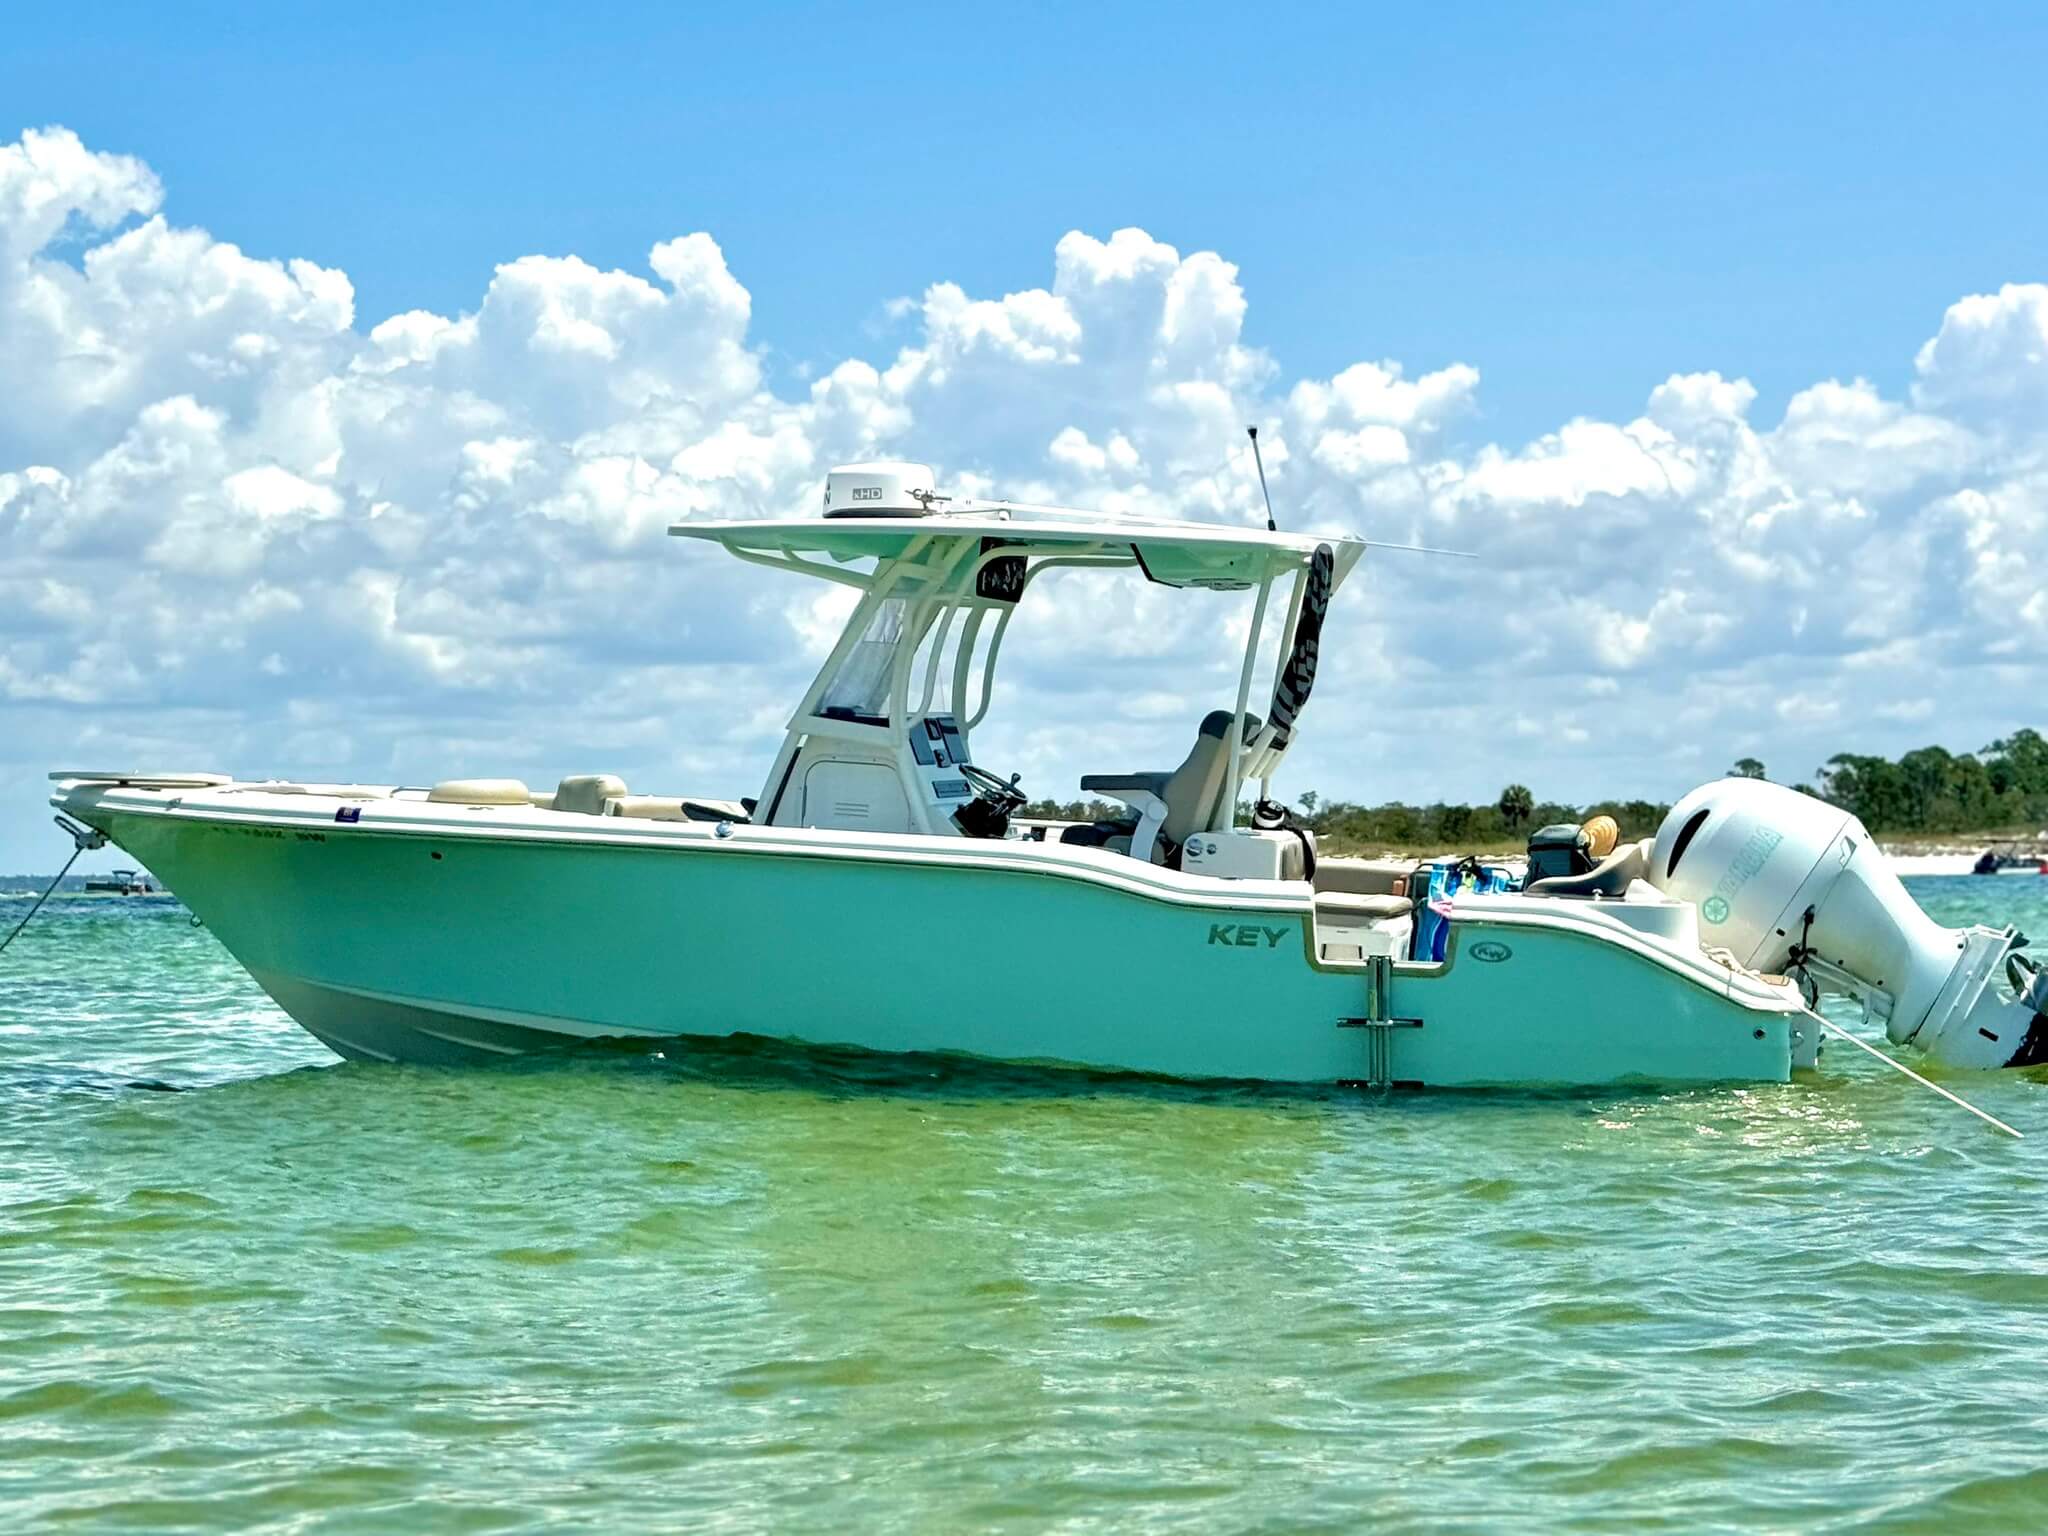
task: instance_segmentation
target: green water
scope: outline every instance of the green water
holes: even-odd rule
[[[1783,1088],[1551,1097],[1232,1092],[758,1048],[590,1055],[483,1072],[342,1066],[287,1022],[175,905],[55,902],[0,962],[0,1525],[80,1531],[967,1530],[2040,1529],[2048,1525],[2048,1082],[2014,1074],[1948,1080],[2033,1136],[2016,1144],[1838,1046],[1820,1077]],[[1916,881],[1916,894],[1944,920],[1994,916],[2048,934],[2048,881]]]

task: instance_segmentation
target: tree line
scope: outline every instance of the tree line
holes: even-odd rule
[[[2027,727],[1977,753],[1953,754],[1936,745],[1908,752],[1895,762],[1875,755],[1838,754],[1817,772],[1817,785],[1808,791],[1853,812],[1872,832],[2034,831],[2048,826],[2048,739]]]
[[[1872,833],[1895,835],[2031,832],[2048,826],[2048,739],[2025,727],[1975,753],[1953,754],[1941,747],[1925,747],[1892,759],[1841,752],[1793,788],[1852,812]],[[1489,805],[1391,802],[1370,806],[1303,792],[1293,810],[1295,820],[1335,847],[1422,847],[1445,850],[1507,846],[1523,841],[1530,829],[1557,822],[1581,822],[1602,813],[1614,817],[1624,841],[1653,835],[1671,807],[1665,803],[1641,799],[1601,801],[1582,805],[1537,800],[1524,785],[1511,784]],[[1128,812],[1099,800],[1060,802],[1040,799],[1024,808],[1025,815],[1081,821],[1114,819]],[[1768,778],[1764,763],[1745,756],[1730,766],[1730,776]]]

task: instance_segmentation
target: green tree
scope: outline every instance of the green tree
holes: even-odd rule
[[[1903,754],[1896,767],[1901,797],[1901,825],[1917,829],[1944,830],[1949,819],[1950,801],[1948,790],[1956,759],[1941,747],[1926,747]]]
[[[1634,841],[1657,832],[1670,809],[1669,805],[1636,799],[1626,801],[1608,800],[1588,805],[1583,810],[1582,819],[1588,820],[1604,813],[1617,821],[1622,841]]]
[[[1991,743],[1981,754],[1994,792],[2006,806],[2008,813],[2025,817],[2037,814],[2048,805],[2048,742],[2033,728],[2022,728],[2008,738]]]
[[[1526,822],[1536,806],[1530,789],[1518,784],[1510,784],[1502,791],[1497,803],[1497,808],[1503,820],[1511,829],[1518,828]]]
[[[1313,818],[1320,798],[1317,792],[1310,790],[1301,792],[1298,798],[1303,815],[1308,818]]]
[[[1885,758],[1841,752],[1830,758],[1818,775],[1823,798],[1853,814],[1871,831],[1899,829],[1910,825],[1905,816],[1905,796],[1897,767]]]
[[[1756,758],[1746,756],[1738,758],[1730,770],[1730,776],[1744,778],[1762,780],[1767,778],[1765,765]]]

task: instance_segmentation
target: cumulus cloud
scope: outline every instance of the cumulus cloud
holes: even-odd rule
[[[1966,296],[1948,308],[1937,334],[1922,347],[1916,359],[1915,402],[1929,408],[1973,411],[1991,425],[2017,431],[2022,437],[2036,433],[2048,401],[2048,284],[2006,284],[1997,294]]]
[[[347,275],[309,259],[257,255],[176,220],[150,167],[49,128],[0,149],[0,782],[22,828],[46,767],[103,760],[410,781],[442,773],[618,770],[649,787],[749,793],[843,602],[666,539],[675,518],[808,513],[829,464],[880,453],[932,461],[951,489],[1243,522],[1263,517],[1241,430],[1259,421],[1276,503],[1288,525],[1477,550],[1476,563],[1373,555],[1332,614],[1323,687],[1284,787],[1363,797],[1490,794],[1509,775],[1560,798],[1669,792],[1747,752],[1792,777],[1838,746],[1878,750],[1933,736],[1966,748],[2026,720],[2048,677],[2048,285],[1959,298],[1919,353],[1903,400],[1857,378],[1816,380],[1767,423],[1748,380],[1676,370],[1628,421],[1569,420],[1531,442],[1464,446],[1482,394],[1479,370],[1461,359],[1361,360],[1324,378],[1291,376],[1248,336],[1250,301],[1231,262],[1129,229],[1060,240],[1044,287],[980,297],[939,275],[899,313],[912,334],[893,354],[821,362],[792,395],[767,386],[747,291],[708,232],[656,244],[639,271],[602,270],[571,254],[511,256],[465,313],[359,317]],[[1233,604],[1068,573],[1015,629],[982,753],[1045,793],[1072,795],[1078,773],[1175,762],[1199,716],[1234,690]]]

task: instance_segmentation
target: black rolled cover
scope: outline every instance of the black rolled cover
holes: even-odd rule
[[[1270,721],[1275,730],[1273,746],[1283,750],[1289,743],[1299,711],[1305,706],[1313,687],[1318,663],[1321,635],[1332,591],[1334,572],[1334,553],[1330,545],[1320,544],[1310,559],[1293,647],[1277,681],[1270,711]]]

